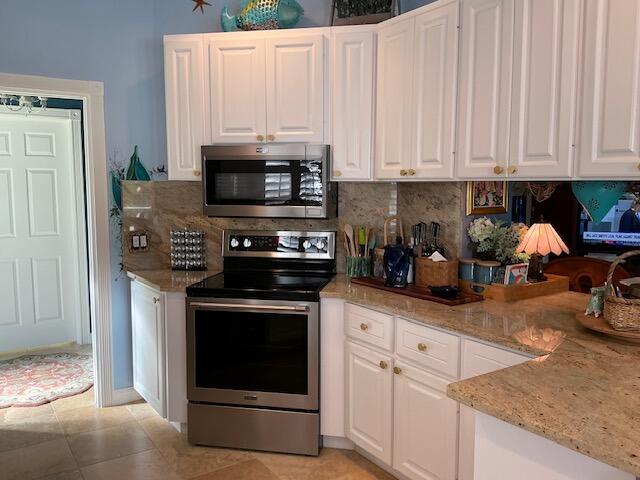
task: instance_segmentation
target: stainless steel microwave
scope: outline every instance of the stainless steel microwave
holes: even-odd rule
[[[337,185],[329,183],[330,161],[330,149],[328,145],[288,144],[259,144],[255,145],[219,145],[202,147],[202,156],[204,215],[219,217],[308,218],[330,218],[337,216]]]

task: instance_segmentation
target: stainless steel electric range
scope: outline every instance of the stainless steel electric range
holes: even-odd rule
[[[335,232],[247,231],[225,231],[223,235],[224,272],[187,288],[187,348],[188,438],[192,444],[313,455],[318,455],[321,447],[319,409],[319,293],[335,274]]]

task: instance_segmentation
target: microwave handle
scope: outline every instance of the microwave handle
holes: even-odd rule
[[[305,305],[300,305],[296,306],[290,305],[256,305],[238,304],[216,303],[193,302],[189,305],[196,308],[211,309],[237,310],[248,311],[280,311],[303,312],[309,312],[309,307]]]

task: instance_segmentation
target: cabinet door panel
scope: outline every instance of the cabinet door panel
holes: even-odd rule
[[[266,48],[267,62],[266,66],[267,106],[267,133],[274,136],[273,142],[322,142],[324,137],[323,131],[324,111],[324,37],[320,35],[307,35],[295,37],[271,38],[266,39]]]
[[[457,403],[445,395],[448,381],[423,371],[402,363],[396,363],[397,373],[394,377],[394,468],[411,479],[420,480],[456,480],[456,464],[458,421]]]
[[[348,438],[361,448],[387,464],[391,465],[392,417],[393,394],[392,385],[392,358],[347,341],[346,346],[346,380],[347,390],[346,433]]]
[[[265,51],[263,39],[232,40],[217,40],[213,37],[208,43],[210,78],[209,94],[211,101],[211,135],[213,143],[253,143],[260,141],[259,136],[266,137],[266,97],[265,74]]]
[[[532,178],[571,178],[572,167],[576,101],[579,6],[579,0],[523,0],[516,3],[515,14],[516,19],[514,65],[514,85],[513,89],[510,170],[510,176]]]
[[[409,169],[411,162],[411,140],[413,103],[411,90],[412,86],[413,34],[414,19],[410,18],[390,25],[381,27],[378,34],[377,93],[376,111],[375,176],[381,179],[391,179],[404,178],[400,171]]]
[[[162,416],[166,416],[166,400],[164,330],[163,305],[161,294],[136,282],[131,282],[132,322],[133,374],[134,389]]]
[[[207,109],[204,99],[205,75],[203,44],[202,35],[190,35],[182,38],[166,38],[164,46],[166,118],[168,174],[169,180],[200,180],[201,165],[200,156],[200,146],[210,143],[206,125]]]
[[[530,357],[469,340],[464,339],[462,350],[462,380],[467,379],[526,362]],[[475,422],[475,410],[461,404],[460,411],[459,469],[458,480],[474,480]]]
[[[459,94],[458,147],[456,157],[458,176],[462,178],[497,178],[494,169],[497,165],[506,171],[509,140],[509,124],[511,89],[513,30],[513,10],[514,0],[466,0],[462,3],[461,44]]]
[[[455,125],[457,63],[458,53],[458,22],[459,2],[455,0],[447,2],[439,2],[438,6],[416,18],[414,44],[415,54],[413,63],[415,68],[414,81],[415,103],[417,110],[415,114],[415,138],[412,144],[414,150],[413,169],[417,178],[441,179],[453,178]]]
[[[583,36],[583,56],[584,60],[581,119],[581,138],[579,148],[579,175],[586,177],[613,178],[639,178],[640,172],[640,3],[635,0],[601,0],[585,2],[585,30]]]
[[[372,176],[373,150],[373,120],[375,57],[375,31],[360,28],[355,30],[341,28],[332,31],[332,91],[331,95],[332,107],[332,157],[333,171],[332,176],[334,180],[369,180]]]

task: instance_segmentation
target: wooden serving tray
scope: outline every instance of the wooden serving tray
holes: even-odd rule
[[[471,282],[460,280],[461,289],[465,292],[479,294],[486,298],[501,302],[509,302],[528,299],[546,295],[565,292],[569,291],[569,277],[549,274],[546,274],[547,280],[543,282],[529,283],[522,285],[515,285],[493,284],[489,285],[475,284]],[[474,290],[475,285],[479,290]]]
[[[632,332],[620,331],[613,329],[605,319],[603,315],[596,317],[593,315],[585,315],[579,312],[576,316],[577,321],[586,328],[601,333],[617,338],[636,343],[640,343],[640,332]]]
[[[366,286],[386,291],[411,297],[443,304],[449,306],[453,306],[476,302],[484,300],[483,296],[473,293],[460,292],[456,298],[450,299],[434,296],[428,288],[419,287],[411,284],[404,288],[397,288],[386,286],[383,279],[369,277],[351,278],[352,283]]]

